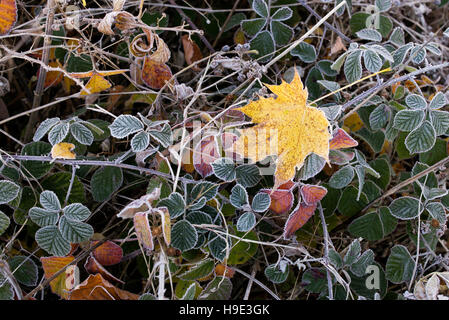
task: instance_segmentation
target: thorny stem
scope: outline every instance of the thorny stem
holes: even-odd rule
[[[45,32],[44,45],[42,57],[42,61],[44,65],[48,65],[49,59],[50,46],[52,40],[50,36],[52,32],[52,28],[54,16],[54,0],[49,0],[47,4],[47,8],[48,12],[47,17],[45,28]],[[33,109],[39,106],[41,101],[43,91],[47,72],[46,68],[41,65],[39,72],[39,76],[34,96],[32,108]],[[37,121],[37,113],[32,113],[27,126],[24,139],[25,141],[29,141],[33,133],[34,125]]]
[[[321,203],[319,201],[318,206],[319,212],[322,224],[323,230],[323,235],[325,244],[324,247],[324,253],[325,265],[328,266],[329,262],[329,242],[330,244],[329,236],[323,210]],[[326,267],[327,277],[329,300],[334,300],[333,295],[332,284],[332,280],[330,272]]]
[[[152,169],[130,165],[122,163],[117,163],[113,161],[89,160],[80,160],[58,159],[53,159],[48,156],[37,156],[15,155],[2,155],[1,158],[5,161],[17,160],[20,161],[31,161],[52,162],[61,164],[66,165],[78,165],[101,166],[99,167],[107,166],[118,167],[124,169],[132,170],[142,172],[159,176],[164,178],[171,179],[172,177],[168,174],[163,173]],[[197,183],[196,181],[188,179],[181,177],[178,179],[188,183]]]

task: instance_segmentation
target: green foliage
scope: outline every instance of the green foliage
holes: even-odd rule
[[[82,281],[98,273],[118,289],[135,293],[135,299],[226,300],[242,299],[248,286],[250,299],[373,299],[414,298],[413,286],[423,277],[446,268],[443,258],[449,200],[446,169],[448,160],[449,112],[446,86],[448,29],[441,25],[443,10],[431,2],[407,7],[407,19],[403,21],[404,7],[390,0],[376,0],[362,5],[342,0],[329,1],[321,6],[294,0],[259,0],[205,5],[196,0],[179,7],[150,3],[141,14],[139,6],[125,6],[120,14],[104,1],[80,7],[83,19],[82,29],[70,28],[68,18],[55,14],[50,49],[32,33],[33,52],[9,57],[5,50],[0,64],[5,73],[0,79],[0,96],[7,108],[1,112],[0,216],[0,300],[15,300],[17,287],[25,294],[43,282],[43,298],[56,287],[47,288],[48,270],[41,271],[46,257],[75,257],[76,268],[66,268],[61,274],[78,285],[78,267]],[[267,98],[274,109],[284,97],[269,86],[291,81],[298,72],[308,93],[306,104],[321,111],[329,123],[329,158],[310,152],[291,180],[275,188],[273,176],[285,151],[250,162],[232,148],[244,127],[250,128],[265,111],[261,109],[248,118],[238,110],[249,102]],[[10,40],[22,35],[24,25],[37,25],[32,12],[19,15],[14,32],[0,39],[3,47],[12,49]],[[75,159],[52,159],[52,148],[61,141],[75,144]],[[81,93],[96,72],[109,87],[92,94]],[[327,19],[331,26],[316,23],[343,1],[343,5]],[[110,35],[99,24],[114,14]],[[283,138],[274,134],[263,138],[272,144]],[[42,14],[38,25],[45,26],[48,17]],[[295,142],[299,152],[307,136]],[[422,41],[423,27],[432,37]],[[14,78],[7,73],[14,64]],[[69,295],[77,289],[62,288]],[[254,277],[253,287],[244,282]],[[284,235],[294,228],[290,240]],[[338,142],[339,134],[350,136]],[[107,242],[95,250],[99,240]],[[297,99],[296,92],[285,93]],[[255,151],[264,152],[260,143]],[[59,278],[58,286],[67,285]],[[308,31],[308,37],[297,42]]]

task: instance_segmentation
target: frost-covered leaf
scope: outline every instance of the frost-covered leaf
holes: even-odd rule
[[[33,141],[37,141],[41,140],[50,129],[60,121],[60,118],[57,117],[53,118],[45,119],[45,120],[41,122],[35,133],[33,137]]]
[[[388,258],[386,266],[386,275],[387,279],[393,283],[409,282],[412,276],[414,266],[414,262],[408,250],[404,246],[400,245],[395,245],[391,250],[390,256]]]
[[[405,145],[408,150],[411,154],[418,153],[422,153],[430,150],[434,145],[436,141],[436,134],[435,130],[430,122],[426,120],[423,124],[414,130],[406,137],[405,141]]]
[[[5,214],[1,211],[0,212],[0,235],[2,235],[6,230],[9,227],[10,223],[10,218]]]
[[[90,215],[91,213],[89,209],[85,206],[80,203],[73,203],[63,208],[63,213],[65,217],[70,219],[72,220],[83,221],[87,219]]]
[[[237,222],[236,226],[238,231],[241,232],[246,232],[250,230],[254,227],[256,223],[256,219],[255,215],[251,212],[245,212],[244,214],[240,216]]]
[[[149,134],[143,130],[135,135],[134,136],[131,140],[131,148],[133,152],[139,152],[144,151],[148,146],[150,141]]]
[[[245,205],[248,204],[248,195],[245,189],[242,185],[238,184],[232,188],[230,197],[229,199],[232,205],[237,208],[241,208]]]
[[[53,225],[51,226],[46,226],[40,229],[36,232],[35,239],[39,247],[51,254],[57,256],[65,256],[69,253],[71,249],[70,242],[65,239],[62,235],[57,226]]]
[[[192,249],[195,245],[198,239],[198,234],[196,230],[191,223],[186,220],[181,220],[173,225],[171,232],[172,239],[171,240],[171,245],[175,248],[179,249],[183,252]]]
[[[116,138],[121,139],[126,137],[133,133],[143,130],[144,127],[142,122],[136,117],[131,115],[119,115],[113,122],[109,127],[112,136]]]
[[[93,228],[89,224],[75,220],[70,219],[65,216],[62,216],[59,222],[59,230],[64,238],[72,243],[78,243],[83,242],[89,240],[92,236],[94,232]]]
[[[429,107],[431,109],[439,109],[443,107],[447,104],[447,100],[445,95],[441,92],[437,92],[430,102]]]
[[[405,196],[396,199],[390,204],[389,208],[392,215],[397,218],[403,220],[407,220],[415,218],[424,210],[423,206],[418,199],[413,197]]]
[[[361,50],[355,50],[348,54],[344,66],[344,73],[346,77],[348,83],[351,83],[356,81],[360,79],[362,75],[362,68],[361,59],[363,51]]]
[[[290,52],[292,56],[296,56],[300,58],[303,62],[307,63],[311,63],[315,61],[317,57],[317,55],[315,47],[305,42],[302,42],[299,44],[293,49]]]
[[[354,176],[354,171],[353,167],[348,165],[340,169],[332,175],[332,176],[329,181],[329,186],[335,189],[340,189],[346,187],[352,180]]]
[[[379,42],[382,40],[382,35],[377,30],[373,29],[369,29],[365,28],[357,32],[356,35],[360,38],[364,40],[374,41]]]
[[[67,135],[69,131],[70,126],[68,122],[61,122],[53,126],[48,135],[48,139],[51,144],[54,145],[63,141]]]
[[[234,162],[229,158],[220,158],[216,160],[211,164],[215,175],[222,180],[227,182],[232,181],[236,178],[236,170]]]
[[[43,207],[48,210],[51,211],[59,212],[61,210],[61,206],[59,200],[57,196],[54,192],[49,190],[44,190],[40,195],[40,202]]]
[[[288,263],[285,267],[285,270],[282,270],[279,266],[272,264],[266,268],[264,272],[266,277],[272,282],[277,284],[285,282],[288,276],[289,271],[289,267]]]
[[[163,199],[158,203],[158,207],[166,207],[169,211],[171,219],[173,219],[179,217],[182,213],[183,215],[186,205],[184,199],[181,194],[180,194],[176,192],[171,194],[168,198]]]
[[[76,122],[70,125],[70,131],[74,138],[80,143],[84,145],[91,145],[94,140],[94,136],[91,131],[87,127],[82,124],[78,122]]]
[[[8,180],[1,180],[0,183],[0,204],[4,204],[9,202],[15,199],[18,195],[20,190],[20,186],[13,182]]]
[[[253,197],[251,208],[252,206],[253,211],[258,212],[263,212],[267,210],[270,206],[271,202],[270,197],[270,195],[266,193],[260,192]]]
[[[401,131],[411,131],[421,125],[424,120],[425,116],[425,112],[422,110],[400,110],[396,115],[394,119],[394,128]]]
[[[29,216],[33,222],[42,227],[44,226],[51,225],[55,225],[57,222],[59,218],[59,213],[54,211],[43,209],[38,207],[34,207],[29,210]]]

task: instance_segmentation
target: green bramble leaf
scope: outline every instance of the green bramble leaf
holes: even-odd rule
[[[244,214],[240,216],[237,222],[236,226],[238,231],[241,232],[246,232],[250,230],[254,227],[256,223],[256,219],[255,215],[251,212],[245,212]]]
[[[198,234],[196,230],[191,223],[186,220],[180,220],[173,225],[171,232],[171,245],[176,248],[182,251],[182,252],[187,251],[195,247],[195,245],[198,239]]]
[[[139,131],[143,130],[144,127],[142,122],[136,117],[131,115],[119,115],[113,122],[109,127],[112,136],[116,138],[121,139]]]
[[[402,197],[393,200],[389,207],[391,214],[395,217],[402,220],[407,220],[415,218],[420,215],[424,208],[423,207],[419,200],[413,197],[406,196]]]
[[[41,248],[47,252],[55,256],[64,256],[68,255],[71,249],[70,242],[65,239],[62,235],[57,226],[54,225],[50,226],[46,226],[40,229],[36,232],[35,239],[39,246]]]
[[[20,186],[13,182],[8,180],[1,180],[0,183],[0,204],[4,204],[9,202],[15,199],[19,194],[20,190]]]

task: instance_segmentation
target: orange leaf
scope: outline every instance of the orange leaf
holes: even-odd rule
[[[234,276],[235,272],[236,271],[232,268],[226,265],[219,263],[215,268],[215,274],[218,276],[224,276],[228,278],[232,278]]]
[[[122,290],[114,286],[109,282],[102,277],[101,274],[91,275],[83,282],[70,292],[69,300],[137,300],[139,296],[124,290]]]
[[[101,265],[93,256],[89,256],[86,260],[84,266],[87,272],[91,274],[96,274],[98,273],[102,275],[106,280],[111,281],[118,282],[122,284],[124,284],[124,282],[114,276]]]
[[[65,267],[69,264],[74,260],[74,256],[60,257],[52,256],[54,257],[40,257],[46,280],[50,278],[56,273]],[[52,292],[56,294],[65,299],[67,299],[68,295],[68,290],[71,288],[67,286],[66,280],[68,276],[67,272],[63,272],[50,282],[50,287]]]
[[[203,56],[200,49],[196,43],[190,39],[189,40],[189,35],[185,35],[181,37],[184,51],[185,59],[188,65],[190,65],[197,61],[202,59],[204,57]],[[191,68],[196,71],[198,71],[201,69],[197,66]]]
[[[8,33],[14,25],[17,19],[17,9],[16,0],[1,0],[0,3],[0,35],[4,35]]]
[[[46,73],[46,79],[45,77],[44,87],[47,88],[54,86],[58,84],[62,81],[63,77],[63,73],[59,71],[50,71]],[[62,68],[62,66],[57,60],[49,63],[49,66],[54,68],[58,67]],[[38,76],[39,76],[40,68],[37,75]]]
[[[141,77],[145,84],[151,88],[156,89],[160,89],[164,86],[166,82],[170,80],[172,76],[172,73],[169,67],[164,63],[158,63],[151,59],[147,56],[144,60],[144,63],[142,71],[142,75]]]
[[[100,264],[104,266],[109,266],[114,265],[119,263],[123,257],[123,251],[121,247],[113,242],[108,240],[102,244],[93,251],[93,254]],[[92,241],[92,247],[99,241]]]
[[[305,158],[312,152],[322,157],[328,161],[330,135],[329,130],[329,123],[322,110],[307,105],[308,92],[304,87],[299,75],[296,71],[291,83],[283,82],[279,85],[266,85],[277,97],[262,98],[254,101],[243,107],[235,109],[248,115],[256,125],[239,131],[241,135],[235,144],[235,150],[246,158],[251,159],[255,162],[263,160],[267,157],[273,155],[277,155],[274,190],[284,183],[292,179],[295,175],[295,171],[303,166]]]
[[[262,189],[261,191],[266,193],[269,194],[271,199],[271,203],[269,209],[275,213],[278,214],[283,214],[287,212],[291,209],[292,206],[294,201],[294,197],[293,193],[289,190],[284,190],[280,189],[273,191],[270,189]]]
[[[346,131],[340,128],[338,128],[332,139],[331,139],[329,143],[329,147],[331,150],[335,150],[339,149],[346,148],[354,147],[358,145],[358,142],[351,137]]]
[[[134,215],[133,221],[134,219],[134,226],[137,237],[139,242],[146,252],[152,251],[154,249],[153,238],[149,223],[148,216],[148,212],[139,212]]]
[[[308,205],[316,204],[318,202],[324,198],[324,197],[327,193],[327,189],[323,187],[314,185],[307,185],[309,184],[305,185],[301,188],[301,193],[303,201]]]
[[[76,154],[72,151],[75,149],[75,145],[71,143],[63,142],[54,145],[51,150],[51,157],[54,159],[60,158],[61,159],[76,159]]]
[[[304,203],[300,203],[290,215],[285,225],[284,230],[284,239],[288,239],[300,228],[309,220],[314,213],[317,206],[316,204],[308,205]]]

